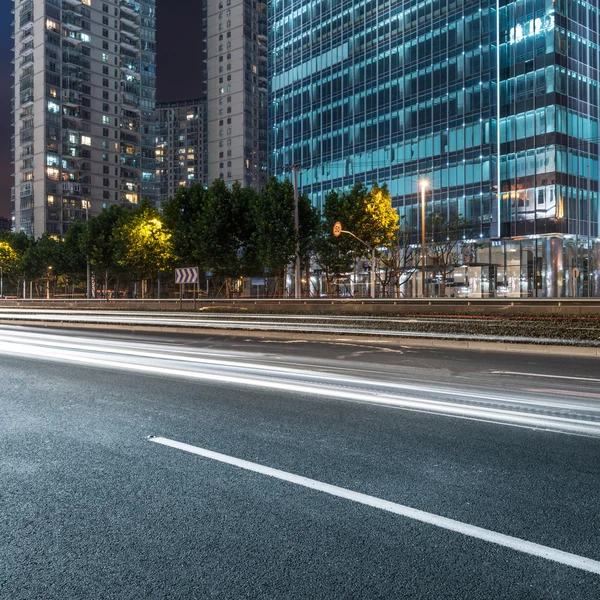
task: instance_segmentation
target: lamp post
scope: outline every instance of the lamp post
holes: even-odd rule
[[[48,268],[48,273],[46,291],[46,299],[50,299],[50,280],[52,269],[54,267],[50,266]]]
[[[333,229],[333,236],[338,237],[343,233],[347,234],[351,236],[368,248],[371,254],[371,265],[370,292],[370,296],[373,300],[375,297],[375,290],[376,268],[376,263],[375,248],[356,236],[355,234],[349,231],[343,230],[343,225],[339,222],[335,222]]]
[[[426,208],[426,191],[430,184],[429,180],[424,178],[420,180],[419,185],[421,192],[421,233],[422,255],[422,297],[427,297],[425,280],[426,276],[426,261],[427,257],[426,248],[426,226],[425,222]]]
[[[91,277],[91,267],[90,262],[88,256],[86,267],[86,297],[88,300],[92,298]],[[85,199],[86,223],[86,228],[89,221],[89,216],[90,200]]]

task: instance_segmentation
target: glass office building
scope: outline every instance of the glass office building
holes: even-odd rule
[[[462,293],[477,296],[600,296],[598,209],[598,5],[574,0],[543,0],[504,2],[361,0],[271,0],[269,7],[269,172],[283,178],[289,165],[302,165],[301,190],[319,207],[329,190],[349,188],[357,181],[387,183],[398,211],[417,232],[420,228],[419,179],[426,177],[431,183],[427,193],[427,212],[460,215],[473,225],[463,243],[471,251],[458,253],[456,275],[463,282]],[[420,286],[415,283],[409,292],[416,294]]]

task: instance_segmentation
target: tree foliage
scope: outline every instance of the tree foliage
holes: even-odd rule
[[[212,272],[213,280],[223,282],[227,291],[235,290],[241,277],[267,274],[270,281],[278,281],[274,293],[284,293],[286,272],[295,264],[296,247],[298,243],[305,292],[309,292],[312,269],[315,264],[325,273],[330,293],[334,281],[353,269],[357,259],[370,254],[366,247],[382,250],[382,259],[397,279],[401,270],[397,262],[392,266],[392,248],[400,244],[398,217],[385,186],[373,185],[370,189],[359,183],[346,192],[333,191],[326,195],[321,215],[305,195],[298,198],[299,232],[295,231],[294,188],[290,181],[271,178],[262,192],[238,185],[229,186],[217,179],[209,188],[197,185],[181,189],[157,212],[145,198],[135,210],[115,204],[83,223],[74,223],[61,240],[47,234],[34,241],[22,233],[0,233],[0,260],[16,284],[25,280],[60,278],[66,289],[85,282],[87,264],[108,290],[109,279],[116,280],[115,289],[119,287],[119,281],[152,278],[160,271],[170,270],[174,266],[186,267],[195,266]],[[365,245],[347,234],[335,239],[331,232],[336,220],[363,241]]]
[[[283,279],[286,266],[292,263],[295,257],[296,236],[294,220],[294,191],[293,186],[289,180],[282,182],[272,176],[268,181],[265,191],[257,195],[254,212],[255,226],[252,238],[253,243],[256,247],[257,257],[264,268],[269,270],[274,276],[278,277],[278,292],[283,291]]]
[[[209,193],[202,185],[195,185],[188,188],[180,188],[174,196],[167,202],[163,204],[162,211],[164,226],[172,233],[173,251],[179,259],[182,266],[195,266],[203,263],[203,258],[200,254],[202,246],[202,232],[204,228],[201,224],[208,201]]]
[[[168,270],[174,263],[176,258],[173,247],[172,234],[164,225],[160,215],[149,203],[142,203],[129,218],[123,220],[113,233],[113,246],[116,252],[117,262],[121,267],[131,269],[142,279],[155,277],[160,271]]]

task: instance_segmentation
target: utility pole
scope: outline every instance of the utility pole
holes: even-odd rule
[[[298,165],[291,165],[290,169],[292,170],[293,175],[294,197],[295,233],[296,231],[295,263],[294,271],[295,279],[294,277],[295,297],[298,300],[301,296],[301,267],[300,252],[299,229],[299,199],[298,182],[297,178],[298,172],[302,167]]]
[[[426,239],[426,224],[425,220],[426,216],[426,191],[430,184],[427,179],[423,179],[420,181],[421,195],[421,242],[422,264],[422,296],[424,299],[427,295],[426,290],[426,268],[427,264]]]
[[[92,298],[91,279],[91,267],[90,262],[88,257],[86,268],[86,289],[87,291],[86,296],[88,300]],[[86,227],[89,220],[89,200],[86,200]]]

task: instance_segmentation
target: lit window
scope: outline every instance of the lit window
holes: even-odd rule
[[[58,180],[59,178],[59,169],[54,167],[47,167],[46,171],[47,173],[47,177],[52,180]]]
[[[47,106],[48,112],[55,114],[58,114],[60,111],[60,107],[57,103],[50,101],[48,101]]]
[[[106,125],[110,124],[110,118],[108,116],[104,115],[102,117],[102,123]]]
[[[91,41],[91,37],[90,35],[85,33],[81,33],[80,35],[81,37],[81,41],[86,43],[90,43]]]
[[[49,93],[50,97],[55,98],[57,97],[57,90],[54,88],[50,88]]]
[[[49,205],[53,205],[54,203],[54,196],[52,195],[48,195],[47,198],[47,204]]]
[[[46,22],[46,29],[48,29],[54,31],[59,31],[60,29],[59,24],[51,19],[47,19]]]
[[[84,145],[91,146],[91,137],[87,136],[81,136],[81,144]]]
[[[105,62],[109,62],[109,58],[108,54],[104,53],[102,53],[102,61]]]

